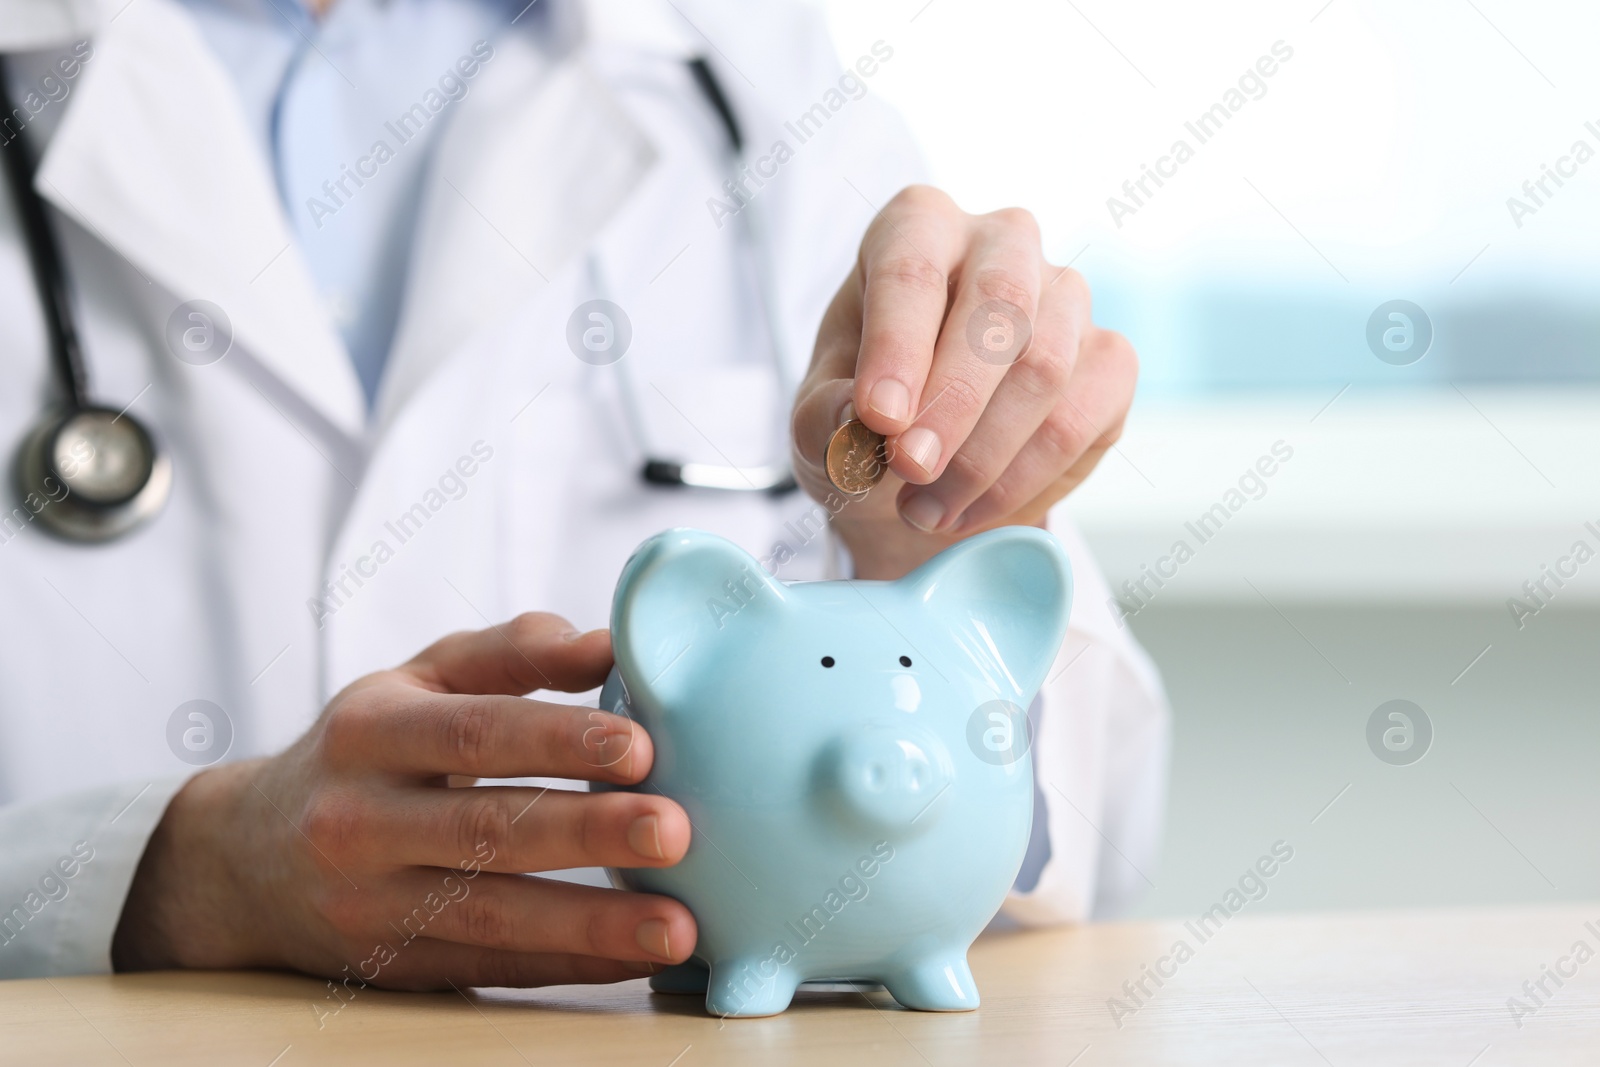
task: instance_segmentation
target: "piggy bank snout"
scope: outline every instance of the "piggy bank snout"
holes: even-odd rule
[[[943,742],[925,730],[909,727],[865,728],[840,737],[823,755],[824,778],[848,816],[875,828],[894,829],[919,828],[937,821],[940,798],[952,782],[953,766]]]

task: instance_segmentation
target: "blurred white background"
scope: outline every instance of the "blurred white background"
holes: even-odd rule
[[[1599,814],[1600,561],[1531,601],[1524,589],[1582,540],[1600,550],[1600,445],[1600,119],[1600,7],[1572,2],[1319,0],[1228,4],[910,0],[827,4],[840,54],[848,62],[882,38],[896,53],[870,84],[913,125],[940,183],[969,211],[1021,203],[1038,215],[1052,259],[1081,269],[1096,291],[1096,321],[1128,334],[1142,354],[1143,382],[1124,439],[1073,503],[1113,584],[1137,580],[1182,538],[1198,551],[1168,581],[1128,596],[1129,621],[1164,670],[1177,717],[1167,849],[1143,912],[1177,915],[1208,906],[1276,838],[1295,844],[1297,859],[1260,908],[1461,904],[1600,896]],[[1435,733],[1422,760],[1394,767],[1369,750],[1365,725],[1377,706],[1396,697],[1417,702]],[[1435,335],[1423,358],[1397,367],[1367,345],[1368,317],[1394,298],[1420,305]],[[1293,457],[1203,547],[1186,528],[1279,441]],[[1182,138],[1194,154],[1119,223],[1106,204]],[[1243,103],[1203,145],[1188,128],[1277,46],[1274,74],[1244,86]],[[1508,599],[1542,608],[1517,624]],[[1536,209],[1514,219],[1509,197]],[[1537,201],[1522,187],[1545,178]]]

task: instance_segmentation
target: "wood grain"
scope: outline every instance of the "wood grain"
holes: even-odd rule
[[[1231,919],[1204,944],[1182,923],[1129,923],[985,936],[971,956],[984,1001],[977,1013],[931,1014],[903,1011],[881,992],[803,990],[789,1012],[769,1019],[723,1021],[703,1015],[699,998],[652,996],[642,981],[613,986],[409,995],[363,989],[336,1015],[320,980],[269,973],[164,973],[0,982],[0,1064],[242,1064],[281,1067],[315,1064],[587,1064],[626,1067],[695,1067],[712,1064],[944,1065],[1267,1064],[1437,1064],[1449,1067],[1600,1063],[1600,957],[1584,964],[1537,1009],[1517,1026],[1506,1003],[1581,940],[1600,951],[1599,904],[1516,911],[1449,911]],[[1131,1013],[1116,1023],[1106,1002],[1136,980],[1181,938],[1194,952]]]

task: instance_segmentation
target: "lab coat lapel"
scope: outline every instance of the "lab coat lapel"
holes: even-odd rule
[[[632,193],[657,160],[656,151],[597,74],[581,48],[551,66],[525,38],[508,34],[439,144],[412,257],[405,307],[378,399],[378,426],[387,426],[443,361],[479,332],[531,298],[578,255]]]
[[[266,161],[251,135],[231,81],[187,15],[170,0],[138,0],[101,28],[70,105],[41,163],[38,184],[41,194],[120,254],[152,285],[168,292],[174,309],[183,301],[203,299],[222,307],[231,322],[235,344],[226,359],[263,368],[336,428],[355,438],[364,433],[365,407],[359,383],[338,336],[316,296],[308,271],[291,235]]]

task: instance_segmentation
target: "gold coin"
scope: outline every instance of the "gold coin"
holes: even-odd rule
[[[825,462],[828,477],[834,486],[846,495],[861,495],[879,483],[887,469],[886,441],[883,436],[871,430],[858,420],[852,420],[837,428],[827,446]]]

